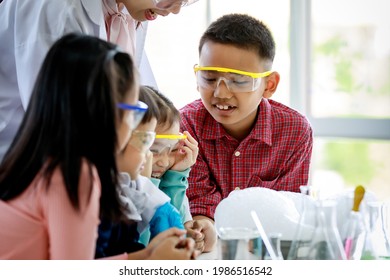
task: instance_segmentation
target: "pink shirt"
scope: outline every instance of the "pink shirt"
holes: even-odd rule
[[[107,40],[118,45],[122,50],[127,52],[133,57],[135,53],[136,41],[136,27],[138,22],[129,15],[123,4],[119,4],[119,7],[115,0],[103,0],[103,12],[105,17],[105,21],[107,33]]]
[[[0,201],[0,259],[93,259],[94,255],[97,236],[97,229],[99,222],[99,207],[101,191],[100,181],[96,169],[92,170],[92,179],[89,174],[88,165],[84,162],[80,176],[79,192],[80,210],[76,212],[68,198],[60,169],[56,169],[50,182],[50,186],[46,189],[42,176],[38,175],[24,192],[16,198],[9,201]],[[115,259],[127,259],[127,253],[113,257]]]

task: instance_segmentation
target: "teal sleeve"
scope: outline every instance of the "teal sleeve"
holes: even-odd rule
[[[187,170],[181,171],[168,170],[163,176],[160,182],[159,187],[163,192],[171,198],[171,204],[177,209],[178,209],[182,218],[182,221],[185,221],[187,216],[187,209],[188,205],[183,203],[186,195],[186,190],[188,186],[188,182],[187,178],[188,178],[190,171],[190,167]]]

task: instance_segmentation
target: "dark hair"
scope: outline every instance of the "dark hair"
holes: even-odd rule
[[[157,119],[157,126],[164,127],[168,129],[172,126],[174,122],[180,122],[180,114],[178,110],[174,105],[173,102],[158,90],[151,86],[145,86],[146,89],[149,89],[149,93],[153,98],[159,109],[159,116]]]
[[[78,187],[82,160],[86,160],[92,175],[92,166],[96,167],[101,183],[100,215],[112,218],[123,217],[116,193],[117,177],[117,169],[115,157],[117,146],[116,124],[121,112],[117,109],[116,104],[123,101],[133,89],[136,80],[132,58],[128,54],[119,52],[114,45],[94,37],[78,34],[69,34],[58,40],[48,52],[38,75],[27,110],[20,127],[0,167],[0,199],[7,201],[22,194],[41,170],[48,187],[55,168],[60,167],[68,196],[74,208],[79,209]]]
[[[233,45],[239,48],[257,51],[260,58],[267,62],[266,67],[271,67],[275,54],[275,43],[271,33],[267,26],[262,22],[251,16],[243,14],[229,14],[221,17],[215,21],[209,26],[200,39],[199,48],[199,55],[201,52],[204,44],[209,41],[216,43]]]
[[[142,86],[140,87],[139,96],[139,100],[147,104],[148,105],[148,109],[145,113],[142,120],[141,119],[141,124],[143,124],[149,122],[154,118],[157,120],[160,118],[160,109],[156,102],[156,97],[154,96],[155,94],[153,90],[146,86]]]

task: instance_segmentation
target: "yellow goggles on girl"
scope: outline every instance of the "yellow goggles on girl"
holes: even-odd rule
[[[214,91],[219,85],[222,79],[229,90],[229,91],[237,93],[246,92],[252,92],[256,90],[260,87],[261,82],[261,78],[269,76],[273,71],[268,71],[259,73],[249,72],[234,69],[219,67],[214,67],[208,66],[204,67],[196,65],[195,64],[194,69],[196,75],[198,86],[205,89]]]

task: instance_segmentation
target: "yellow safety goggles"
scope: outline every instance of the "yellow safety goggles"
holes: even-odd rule
[[[157,139],[166,139],[177,140],[186,139],[187,137],[187,135],[179,133],[180,134],[158,134],[154,137]]]
[[[150,149],[153,154],[156,155],[168,154],[176,150],[181,146],[181,142],[180,141],[187,138],[187,135],[179,133],[180,134],[157,134],[155,137],[154,143]]]
[[[203,66],[194,65],[194,71],[196,74],[197,82],[200,87],[209,90],[215,90],[223,79],[229,91],[237,93],[244,92],[252,92],[256,90],[260,87],[261,82],[261,78],[269,76],[274,71],[269,71],[257,73],[244,71],[235,69],[219,67]]]

